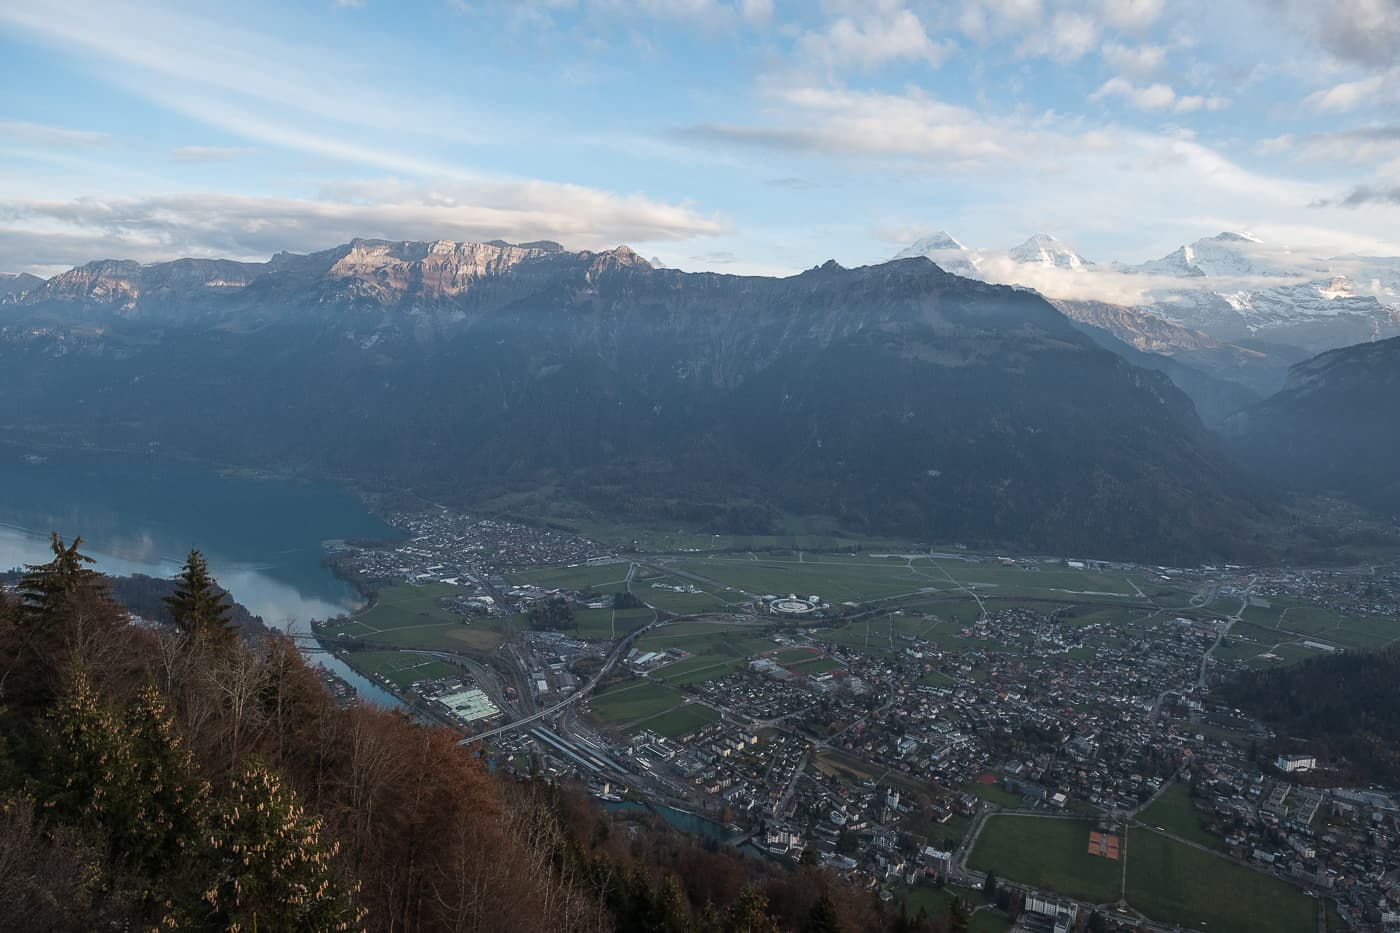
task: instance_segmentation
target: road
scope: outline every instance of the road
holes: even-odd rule
[[[631,633],[617,643],[594,678],[574,693],[562,700],[532,714],[485,732],[464,738],[459,744],[464,746],[491,738],[553,716],[590,694],[628,652],[632,643],[641,635],[661,625],[663,621],[657,620]]]
[[[1238,610],[1226,619],[1224,625],[1218,630],[1216,639],[1209,650],[1203,655],[1196,690],[1204,691],[1206,684],[1207,669],[1213,652],[1217,649],[1235,623],[1240,621],[1250,602],[1252,591],[1258,580],[1258,576],[1252,576],[1241,596],[1241,604]]]

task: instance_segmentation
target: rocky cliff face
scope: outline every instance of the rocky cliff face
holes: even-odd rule
[[[357,241],[318,254],[276,257],[268,263],[91,263],[9,303],[0,340],[0,438],[162,447],[221,461],[343,476],[380,488],[407,488],[462,503],[513,490],[553,487],[628,521],[684,521],[724,531],[770,532],[792,513],[830,516],[851,530],[947,541],[1177,561],[1250,553],[1255,542],[1237,530],[1265,510],[1248,480],[1222,456],[1186,397],[1167,379],[1102,349],[1035,293],[958,278],[921,257],[847,270],[832,262],[785,280],[656,270],[629,249],[573,254],[550,244],[393,243]]]

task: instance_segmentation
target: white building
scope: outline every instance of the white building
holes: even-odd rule
[[[1313,770],[1318,766],[1314,756],[1298,755],[1281,755],[1276,760],[1275,764],[1278,769],[1286,773],[1305,772]]]

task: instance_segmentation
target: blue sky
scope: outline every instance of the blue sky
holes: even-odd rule
[[[9,0],[0,14],[0,270],[50,273],[92,258],[162,259],[185,255],[263,259],[275,251],[323,249],[357,235],[407,239],[556,239],[573,249],[628,245],[684,269],[788,274],[832,258],[849,265],[883,260],[920,235],[945,228],[972,246],[1007,247],[1040,230],[1058,235],[1098,262],[1152,259],[1187,241],[1228,228],[1320,255],[1400,251],[1400,0],[865,0],[514,0],[370,0],[223,4]]]

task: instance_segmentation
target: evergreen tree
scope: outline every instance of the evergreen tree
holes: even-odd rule
[[[983,886],[984,897],[988,903],[995,903],[998,885],[998,879],[994,872],[989,872],[986,874]]]
[[[827,893],[823,892],[813,905],[803,928],[803,933],[841,933],[841,925],[833,903]]]
[[[208,784],[196,777],[192,758],[177,732],[164,698],[154,684],[148,682],[138,693],[125,718],[134,769],[132,779],[139,798],[135,821],[121,829],[118,845],[123,854],[140,866],[155,871],[164,871],[182,865],[201,834],[209,789]]]
[[[51,538],[52,561],[44,564],[28,564],[19,586],[20,600],[20,621],[37,626],[49,624],[56,620],[80,593],[105,594],[105,587],[99,574],[87,565],[95,563],[94,559],[80,552],[82,537],[74,538],[71,545],[65,546],[57,533],[52,533]]]
[[[691,928],[691,913],[689,904],[674,873],[668,873],[655,894],[652,905],[653,919],[650,929],[662,933],[687,933]]]
[[[339,845],[322,843],[320,818],[307,817],[292,791],[284,788],[278,776],[257,760],[249,760],[235,778],[229,792],[217,803],[208,840],[207,886],[203,896],[209,920],[231,931],[269,930],[286,931],[349,931],[363,915],[354,907],[329,865]]]
[[[768,913],[769,902],[767,897],[758,886],[751,884],[746,886],[740,896],[730,908],[727,914],[724,927],[725,933],[778,933],[779,928],[776,922]]]
[[[970,922],[970,914],[966,902],[960,897],[955,897],[950,907],[948,929],[951,933],[968,933]]]
[[[217,643],[229,643],[237,635],[231,624],[231,607],[226,594],[222,592],[209,572],[206,560],[197,549],[192,548],[178,577],[175,592],[164,600],[177,626],[187,634],[203,636]]]
[[[129,738],[119,715],[99,696],[86,670],[78,666],[69,672],[66,684],[51,713],[45,731],[44,776],[50,788],[43,807],[62,821],[105,836],[116,826],[130,826],[141,806],[136,799],[135,774],[136,766]]]

